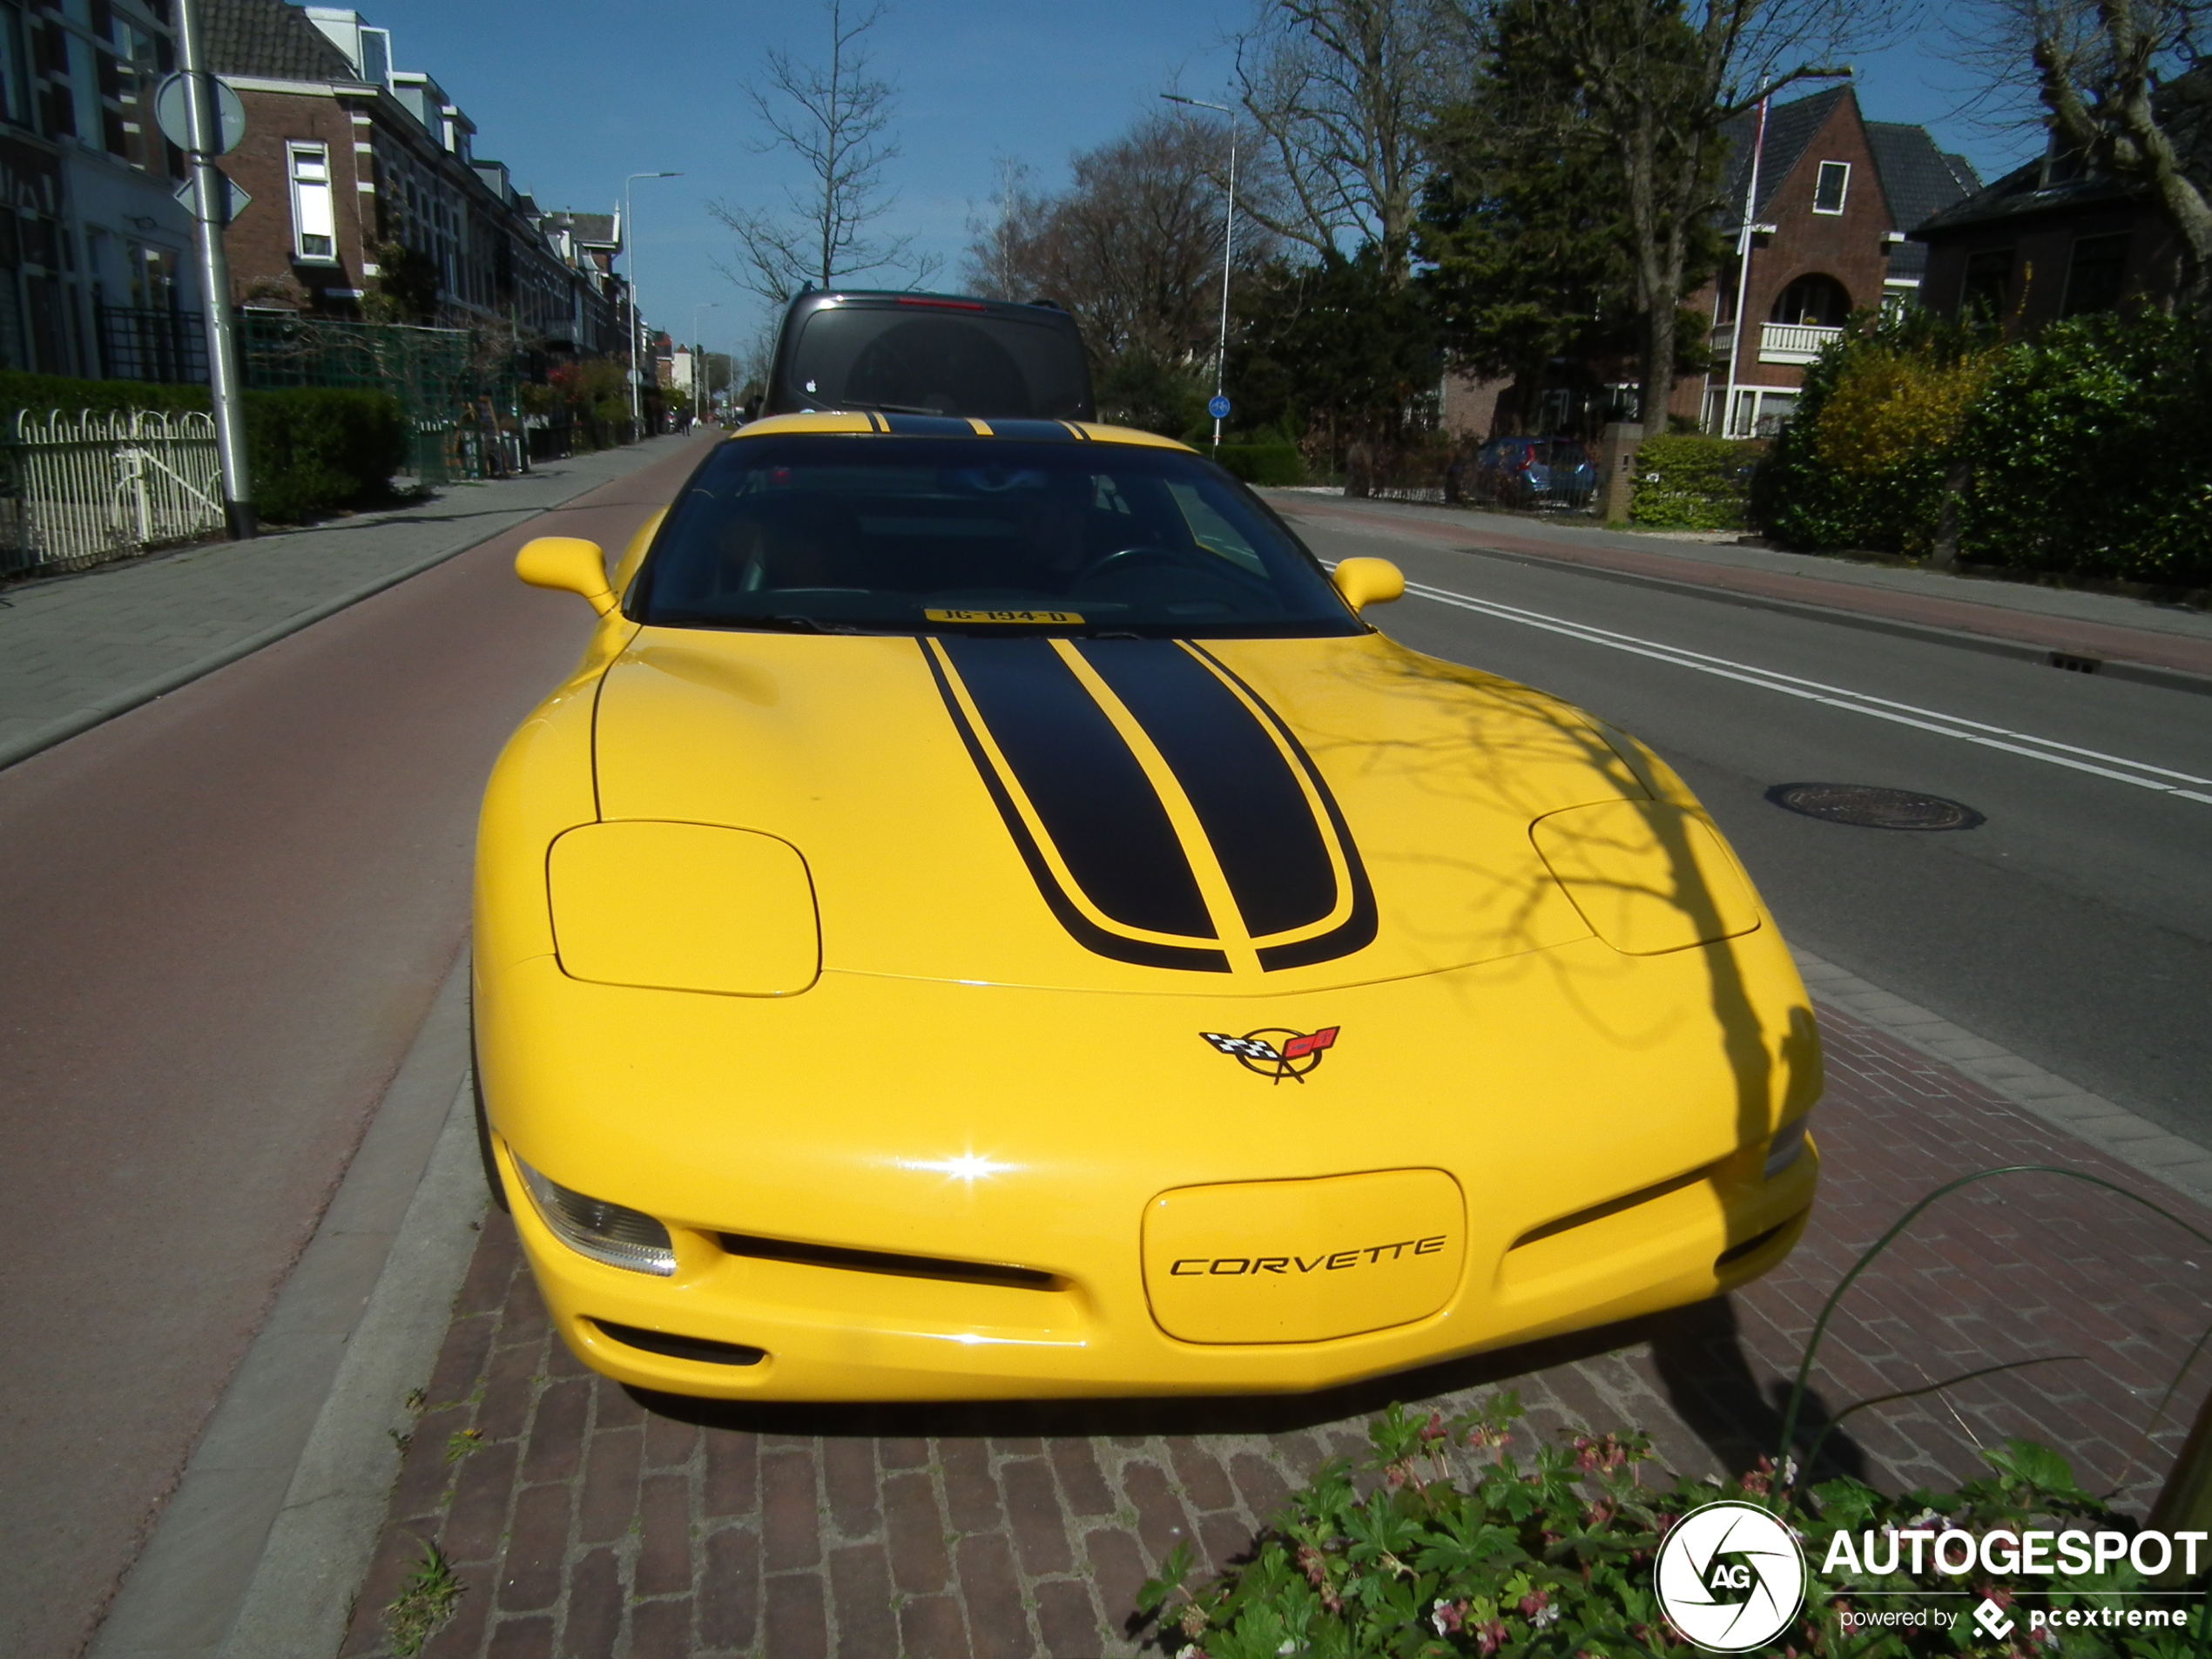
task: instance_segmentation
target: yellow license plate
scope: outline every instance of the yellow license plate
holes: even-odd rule
[[[925,618],[934,623],[973,624],[1082,625],[1085,620],[1082,614],[1060,610],[1012,610],[925,609]]]

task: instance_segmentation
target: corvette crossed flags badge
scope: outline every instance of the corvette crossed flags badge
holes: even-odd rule
[[[1200,1032],[1202,1038],[1220,1052],[1236,1058],[1244,1068],[1278,1083],[1285,1078],[1303,1082],[1305,1075],[1318,1068],[1326,1050],[1334,1045],[1340,1028],[1328,1026],[1306,1035],[1285,1028],[1262,1028],[1238,1037],[1215,1032]]]

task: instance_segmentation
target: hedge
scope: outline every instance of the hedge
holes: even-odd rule
[[[1996,341],[1978,330],[1963,328],[1917,308],[1878,321],[1858,320],[1809,368],[1796,409],[1753,482],[1752,516],[1777,543],[1802,550],[1862,550],[1923,556],[1932,550],[1968,414],[1995,363]]]
[[[1918,312],[1891,321],[1858,320],[1811,369],[1797,414],[1756,482],[1753,515],[1780,545],[1811,551],[1863,549],[1923,556],[1936,553],[1947,506],[1952,509],[1959,559],[1986,567],[2183,588],[2212,587],[2212,322],[2149,313],[2074,318],[2011,346]]]
[[[1959,556],[1966,561],[2019,570],[2196,588],[2212,583],[2212,323],[2152,314],[2133,317],[2093,316],[2059,324],[2005,354],[1968,417],[1961,444],[1973,476],[1961,506]]]
[[[277,523],[295,523],[329,510],[368,505],[389,496],[393,476],[408,460],[408,424],[396,400],[384,393],[328,388],[246,392],[245,408],[250,476],[259,516]],[[171,413],[211,408],[206,387],[119,381],[94,381],[0,371],[0,421],[10,422],[17,410],[109,413],[148,409]]]
[[[1224,443],[1217,453],[1203,446],[1201,453],[1213,454],[1224,469],[1248,484],[1270,487],[1295,487],[1306,482],[1303,455],[1294,443]]]
[[[1711,530],[1744,528],[1749,479],[1765,445],[1689,435],[1663,435],[1645,440],[1635,453],[1636,478],[1630,510],[1631,522],[1640,525]]]

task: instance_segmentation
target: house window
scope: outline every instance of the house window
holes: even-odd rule
[[[2120,300],[2128,260],[2129,235],[2121,233],[2078,239],[2072,247],[2061,314],[2067,317],[2115,309]]]
[[[335,220],[327,146],[322,144],[293,143],[287,145],[295,237],[295,257],[303,261],[335,262]]]
[[[1962,316],[1979,315],[1986,320],[2001,320],[2008,313],[2014,254],[2011,247],[1975,251],[1967,256],[1959,310]]]
[[[1809,273],[1795,279],[1777,295],[1771,310],[1769,321],[1791,326],[1840,327],[1851,314],[1849,293],[1835,278],[1821,273]]]
[[[165,173],[168,166],[152,107],[157,83],[158,51],[153,36],[118,18],[112,24],[120,123],[110,149],[141,172]]]
[[[1824,161],[1819,164],[1816,184],[1813,209],[1816,213],[1838,215],[1844,212],[1851,169],[1850,163],[1838,161]]]

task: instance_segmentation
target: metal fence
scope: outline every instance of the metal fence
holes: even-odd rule
[[[413,429],[413,473],[425,484],[528,469],[516,394],[520,373],[510,343],[479,330],[350,321],[250,308],[236,312],[242,379],[248,388],[335,388],[386,392],[396,399]],[[101,305],[96,320],[105,378],[205,385],[208,380],[205,338],[199,318],[186,314]]]
[[[58,410],[41,418],[27,411],[17,414],[6,453],[5,494],[0,496],[0,568],[61,572],[122,554],[201,537],[219,531],[225,525],[213,421],[207,413],[84,412],[73,416]]]

